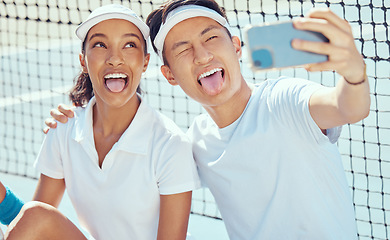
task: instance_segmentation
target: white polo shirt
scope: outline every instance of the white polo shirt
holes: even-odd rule
[[[257,240],[261,239],[284,240],[348,240],[357,239],[357,231],[351,195],[347,182],[340,155],[334,142],[338,139],[340,127],[328,132],[328,137],[323,134],[310,115],[308,102],[313,92],[323,87],[305,80],[283,78],[276,80],[268,80],[256,86],[243,114],[230,126],[220,129],[208,115],[202,115],[197,118],[188,133],[193,142],[193,151],[201,180],[209,187],[216,201],[231,240]]]
[[[43,174],[56,179],[65,179],[67,192],[78,215],[80,224],[96,239],[142,239],[155,240],[157,235],[159,216],[160,195],[166,195],[180,193],[194,190],[200,185],[190,143],[185,134],[168,118],[154,110],[142,101],[132,122],[128,128],[106,156],[101,169],[99,168],[97,152],[94,143],[92,123],[92,110],[96,98],[92,98],[86,108],[76,108],[75,117],[70,119],[67,124],[58,124],[58,128],[50,130],[45,139],[35,164],[37,169]]]

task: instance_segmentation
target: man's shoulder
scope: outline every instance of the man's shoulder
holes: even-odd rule
[[[261,95],[263,99],[269,97],[273,98],[278,97],[285,97],[293,95],[300,94],[301,91],[306,92],[306,89],[309,89],[321,87],[321,85],[315,82],[310,81],[306,79],[290,77],[282,76],[276,79],[270,79],[263,82],[259,84],[256,84],[253,93],[254,96]]]

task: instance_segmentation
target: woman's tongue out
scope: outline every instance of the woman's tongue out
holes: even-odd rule
[[[199,80],[202,87],[205,92],[210,95],[216,95],[220,93],[221,92],[224,81],[222,71],[220,70],[212,74],[205,77],[201,77]]]
[[[121,92],[124,88],[126,84],[125,80],[123,79],[108,79],[110,80],[106,80],[106,85],[108,89],[112,92]]]
[[[108,89],[112,92],[118,93],[119,92],[123,91],[126,85],[126,80],[127,76],[122,74],[111,74],[105,77],[105,83]]]

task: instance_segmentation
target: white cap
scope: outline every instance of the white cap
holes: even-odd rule
[[[92,27],[101,22],[106,20],[113,19],[121,19],[126,20],[132,23],[139,29],[143,36],[146,41],[149,36],[149,28],[143,21],[135,12],[128,8],[118,4],[113,4],[109,5],[106,5],[95,9],[88,17],[85,21],[78,26],[75,32],[78,37],[83,43],[88,32]]]
[[[230,31],[228,23],[226,19],[217,12],[209,8],[203,6],[197,5],[183,5],[173,10],[167,15],[165,23],[162,23],[158,32],[154,40],[154,44],[157,49],[159,57],[163,61],[162,53],[164,45],[165,39],[170,30],[177,24],[187,19],[197,17],[206,17],[210,18],[214,20],[226,28]]]

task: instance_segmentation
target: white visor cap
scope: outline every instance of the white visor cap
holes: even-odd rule
[[[173,10],[167,15],[165,23],[162,23],[158,32],[154,40],[154,44],[157,49],[160,58],[163,63],[163,57],[162,55],[165,39],[170,30],[177,24],[187,19],[197,17],[205,17],[210,18],[214,20],[226,28],[230,31],[229,25],[226,19],[217,12],[209,8],[203,6],[195,5],[185,5],[177,8]]]
[[[88,17],[85,21],[78,26],[75,32],[78,37],[83,43],[88,32],[92,27],[101,22],[106,20],[113,19],[121,19],[126,20],[132,23],[139,29],[143,36],[146,42],[149,36],[149,28],[143,21],[135,12],[128,8],[118,4],[109,4],[111,5],[106,5],[95,9]]]

